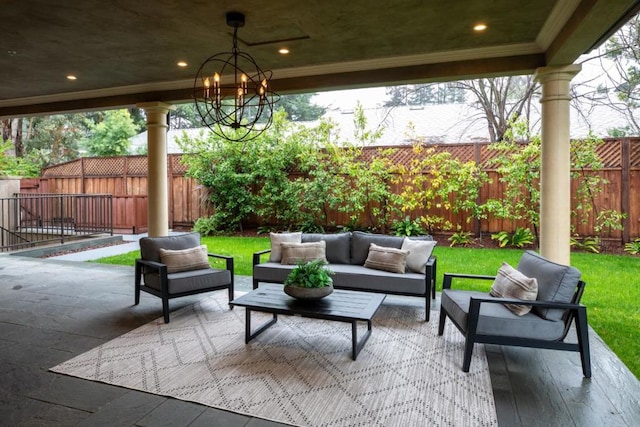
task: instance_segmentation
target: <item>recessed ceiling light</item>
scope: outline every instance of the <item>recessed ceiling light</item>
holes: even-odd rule
[[[280,48],[278,51],[280,54],[285,55],[290,53],[290,50],[287,48]]]
[[[187,62],[183,61],[179,61],[178,63],[177,61],[177,66],[182,67],[187,67]]]
[[[68,75],[65,77],[69,80],[77,80],[77,77],[74,75]]]
[[[13,50],[8,50],[7,53],[9,56],[15,56],[17,55],[17,51]]]
[[[480,32],[485,30],[487,29],[487,25],[483,23],[478,23],[473,27],[474,31]]]

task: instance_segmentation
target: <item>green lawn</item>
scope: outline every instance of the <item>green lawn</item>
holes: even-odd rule
[[[582,301],[588,308],[589,323],[636,376],[640,379],[640,277],[640,257],[582,253],[572,253],[572,264],[581,271],[587,284]],[[523,251],[508,249],[486,249],[452,248],[438,245],[433,253],[438,256],[438,289],[441,288],[442,275],[446,272],[458,272],[494,275],[504,260],[515,267]],[[257,251],[270,248],[269,237],[206,237],[201,240],[208,247],[210,252],[234,256],[236,274],[252,276],[252,254]],[[133,266],[135,258],[139,257],[139,252],[135,251],[127,254],[99,259],[95,262]],[[458,282],[461,287],[488,291],[491,285],[491,281]]]

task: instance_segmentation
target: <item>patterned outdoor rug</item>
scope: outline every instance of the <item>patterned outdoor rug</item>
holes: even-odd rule
[[[424,308],[396,304],[388,298],[374,319],[372,335],[355,362],[351,358],[351,324],[296,317],[280,316],[276,324],[248,344],[244,344],[244,308],[228,310],[225,292],[218,292],[211,297],[174,313],[169,324],[164,324],[161,318],[51,369],[55,372],[194,402],[243,414],[301,426],[350,426],[497,425],[492,388],[483,346],[476,346],[469,374],[461,371],[463,336],[449,323],[442,338],[437,336],[437,312],[432,313],[432,322],[424,323]],[[255,325],[259,325],[258,313],[253,313]]]

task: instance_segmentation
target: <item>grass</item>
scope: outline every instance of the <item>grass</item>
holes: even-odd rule
[[[640,268],[640,257],[584,253],[572,253],[572,264],[582,272],[582,278],[587,284],[582,302],[588,309],[589,324],[635,375],[640,379],[640,286],[638,272]],[[455,272],[494,275],[503,261],[516,266],[523,250],[505,249],[477,249],[456,247],[436,246],[434,253],[438,257],[437,272],[438,283],[436,288],[441,289],[442,275],[446,272]],[[270,248],[269,237],[225,237],[204,237],[201,242],[207,245],[210,252],[234,256],[236,274],[252,276],[252,254],[257,251]],[[95,261],[102,263],[134,266],[134,259],[139,257],[139,250],[126,254],[104,258]],[[461,288],[488,291],[491,286],[491,281],[460,281],[453,284]]]

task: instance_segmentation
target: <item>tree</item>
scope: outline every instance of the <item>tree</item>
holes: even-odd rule
[[[130,138],[136,134],[137,128],[127,110],[111,110],[106,112],[103,121],[91,126],[92,134],[86,142],[86,146],[89,154],[97,156],[118,156],[128,154],[130,143]]]
[[[24,155],[32,159],[42,167],[44,167],[78,158],[80,141],[86,137],[90,127],[90,122],[85,114],[66,114],[64,115],[43,116],[26,118],[23,131],[24,141]]]
[[[434,83],[399,86],[387,87],[386,92],[390,98],[384,102],[384,106],[388,107],[408,105],[414,106],[436,104],[460,103],[465,101],[466,91],[458,87],[455,83],[448,82],[446,83]]]
[[[282,108],[287,113],[288,119],[295,122],[298,121],[312,121],[317,120],[325,113],[326,108],[315,104],[311,102],[311,98],[316,94],[313,93],[304,93],[306,94],[283,95],[275,106],[278,108]]]
[[[532,76],[511,76],[507,77],[490,78],[455,82],[458,88],[468,91],[474,98],[474,104],[480,112],[480,117],[487,122],[490,141],[502,141],[511,124],[523,116],[526,123],[530,123],[531,102],[537,86]]]

